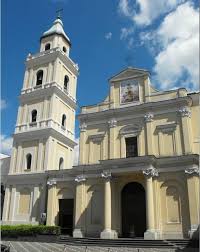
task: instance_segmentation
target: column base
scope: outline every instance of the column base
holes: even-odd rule
[[[190,239],[198,239],[199,237],[199,225],[197,224],[193,224],[195,225],[191,225],[191,228],[188,233]]]
[[[114,230],[108,229],[106,229],[102,231],[100,235],[100,238],[103,239],[117,239],[118,237],[118,233]]]
[[[84,235],[81,229],[74,229],[73,233],[73,237],[76,238],[83,238],[84,236]]]
[[[156,230],[147,230],[144,234],[144,239],[147,240],[155,240],[160,238],[159,235],[160,237],[160,233]]]

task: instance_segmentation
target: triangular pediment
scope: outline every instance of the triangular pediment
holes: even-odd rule
[[[149,72],[147,70],[135,68],[129,67],[125,69],[120,72],[109,79],[110,82],[113,82],[122,80],[127,78],[131,78],[138,77],[142,76],[146,74],[147,75],[149,75]]]

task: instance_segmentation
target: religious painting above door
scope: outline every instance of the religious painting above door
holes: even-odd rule
[[[120,103],[123,104],[129,103],[132,102],[138,102],[139,100],[139,88],[138,81],[134,80],[128,80],[121,82],[120,91]]]

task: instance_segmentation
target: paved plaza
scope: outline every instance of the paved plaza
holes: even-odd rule
[[[196,252],[199,250],[197,249],[189,249],[179,250],[171,248],[142,248],[138,248],[112,247],[108,248],[110,247],[86,246],[77,246],[55,243],[37,242],[11,241],[4,241],[1,243],[8,245],[10,245],[10,252],[177,252],[181,251],[188,252]]]

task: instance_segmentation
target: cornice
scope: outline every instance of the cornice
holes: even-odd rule
[[[76,64],[67,56],[62,51],[59,47],[51,49],[50,50],[37,53],[33,55],[29,55],[25,63],[27,68],[31,68],[35,66],[43,64],[47,64],[56,60],[57,57],[68,67],[71,72],[77,76],[79,72],[78,65]]]
[[[71,147],[72,148],[78,144],[73,140],[69,138],[63,133],[58,132],[56,129],[48,127],[44,128],[40,128],[36,129],[13,134],[13,138],[18,141],[28,140],[32,140],[36,139],[37,140],[41,138],[47,138],[50,136],[54,137],[55,138],[59,141]]]
[[[75,110],[77,107],[76,100],[69,96],[69,95],[62,91],[60,85],[55,82],[50,82],[52,83],[47,83],[41,86],[41,88],[37,88],[35,89],[34,87],[30,89],[24,90],[22,90],[21,94],[19,97],[21,103],[31,102],[29,101],[31,100],[35,100],[42,99],[45,97],[52,96],[50,95],[56,94]]]
[[[191,154],[187,155],[168,157],[156,157],[152,155],[148,156],[144,156],[131,158],[125,158],[105,160],[100,160],[99,164],[95,164],[81,165],[75,166],[71,169],[59,171],[47,171],[45,172],[50,180],[54,180],[58,182],[71,181],[81,182],[87,180],[87,179],[107,177],[111,178],[111,173],[113,177],[121,175],[119,174],[129,174],[135,172],[143,174],[146,176],[159,177],[160,173],[171,172],[180,172],[191,171],[191,175],[195,167],[197,167],[199,155]]]
[[[77,116],[79,120],[85,120],[87,123],[87,120],[101,120],[107,118],[107,119],[115,117],[118,121],[119,120],[118,118],[131,115],[134,113],[134,117],[143,117],[145,113],[150,113],[148,112],[154,113],[155,116],[160,114],[167,113],[177,112],[181,107],[186,106],[190,106],[192,105],[192,101],[190,97],[180,97],[174,99],[161,101],[153,102],[148,102],[137,105],[122,107],[114,108],[102,111],[89,113],[84,113],[80,114]]]

